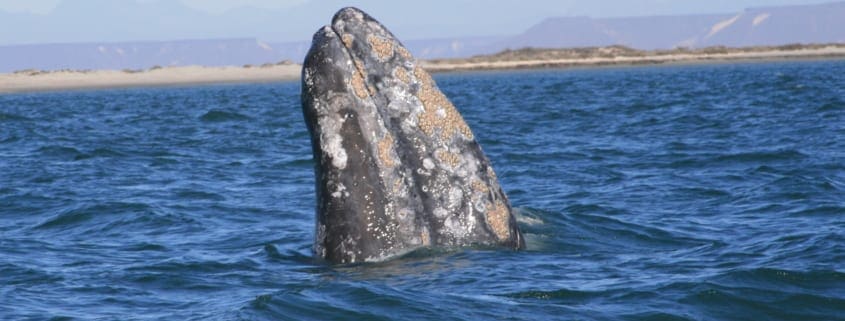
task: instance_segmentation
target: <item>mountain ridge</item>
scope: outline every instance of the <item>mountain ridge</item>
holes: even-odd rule
[[[423,59],[446,58],[461,58],[498,52],[508,49],[594,47],[620,45],[643,50],[720,46],[739,47],[781,45],[795,43],[845,43],[845,1],[809,5],[773,6],[749,8],[736,13],[599,18],[583,16],[546,18],[517,34],[509,36],[460,36],[441,38],[408,40],[403,42],[416,57]],[[284,60],[300,61],[310,46],[310,41],[276,42],[263,40],[262,36],[195,39],[173,33],[174,38],[183,38],[188,40],[107,42],[91,41],[72,43],[25,44],[0,46],[0,73],[28,69],[56,70],[61,69],[145,69],[156,65],[165,66],[204,65],[217,66],[273,63]],[[188,24],[205,18],[181,4],[171,3],[172,15],[162,16],[156,27],[165,28],[173,24]],[[129,19],[135,10],[149,10],[148,6],[137,4],[133,7],[124,7],[122,15],[84,22],[94,27],[107,26],[120,19]],[[75,23],[73,10],[80,9],[69,7],[59,10],[59,20],[39,27],[34,31],[45,33],[67,23]],[[0,18],[13,25],[17,19],[35,19],[44,18],[35,14],[11,15],[0,11]],[[295,16],[303,10],[326,10],[326,4],[313,4],[309,2],[310,7],[296,7],[286,14]],[[112,3],[105,0],[80,0],[89,8]],[[236,10],[216,17],[222,19],[232,19],[240,13]],[[256,22],[255,28],[265,35],[271,31],[261,30],[263,22]],[[262,20],[271,20],[272,15],[269,11]],[[257,8],[241,8],[244,13]],[[215,30],[203,30],[211,36]],[[231,34],[244,33],[235,29]]]
[[[779,45],[794,43],[832,43],[845,42],[845,1],[820,4],[759,7],[745,9],[740,13],[604,18],[576,17],[551,17],[520,34],[502,41],[499,45],[509,48],[536,47],[550,48],[622,45],[643,50],[668,49],[679,47],[699,48],[711,46],[724,46],[737,47]]]

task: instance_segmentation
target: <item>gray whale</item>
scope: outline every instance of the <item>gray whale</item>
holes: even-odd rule
[[[493,246],[522,249],[525,245],[508,200],[498,182],[495,172],[460,113],[439,89],[431,77],[392,34],[376,20],[357,8],[344,8],[335,14],[332,23],[316,32],[303,66],[301,99],[304,117],[311,136],[315,166],[317,210],[314,254],[332,263],[351,263],[381,261],[422,247]]]

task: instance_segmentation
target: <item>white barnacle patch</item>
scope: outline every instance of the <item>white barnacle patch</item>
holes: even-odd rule
[[[340,252],[344,253],[345,255],[349,257],[349,263],[356,263],[358,254],[361,254],[354,251],[358,248],[357,241],[350,235],[340,243]]]
[[[450,190],[448,196],[448,207],[453,210],[457,210],[460,206],[463,199],[464,194],[462,190],[459,186],[453,186]]]
[[[330,195],[335,198],[339,198],[345,194],[348,195],[348,193],[343,193],[347,190],[346,189],[344,185],[339,183],[336,187],[338,188]]]
[[[468,176],[469,173],[463,167],[459,167],[455,172],[459,177],[464,177]]]
[[[396,101],[390,101],[388,104],[387,108],[393,111],[400,111],[402,108],[403,103]]]
[[[406,133],[414,132],[417,126],[416,119],[412,117],[408,117],[404,119],[400,125],[401,130]]]
[[[478,168],[480,164],[480,161],[472,155],[470,154],[464,154],[463,158],[471,161],[464,162],[465,167],[468,172],[471,173],[478,173]]]
[[[357,20],[364,20],[364,18],[363,13],[359,10],[351,10],[353,18]],[[378,23],[373,21],[369,21],[368,24],[371,27],[369,28],[373,28],[373,25],[378,25]]]
[[[306,84],[306,88],[312,88],[314,83],[313,75],[314,73],[313,68],[304,68],[303,73],[304,73],[303,78],[304,79]]]
[[[460,220],[454,217],[448,217],[444,222],[444,227],[446,232],[453,237],[458,239],[462,238],[467,234],[463,228],[460,223]]]
[[[448,212],[446,209],[438,207],[432,211],[436,218],[442,219],[448,216]]]
[[[331,158],[333,166],[341,170],[346,168],[347,160],[347,154],[345,150],[342,145],[342,137],[338,134],[328,135],[328,136],[325,140],[324,148],[324,152],[328,154]]]
[[[446,110],[443,107],[439,106],[438,107],[435,113],[438,117],[443,118],[445,119],[447,116]]]
[[[397,216],[400,221],[404,221],[408,220],[413,219],[413,213],[410,209],[406,208],[402,208],[404,209],[400,209],[397,213]]]
[[[323,32],[322,34],[326,37],[329,38],[333,38],[337,35],[336,34],[331,27],[327,26],[324,26],[321,28]],[[326,43],[328,43],[327,41]]]
[[[442,232],[450,236],[455,240],[464,240],[470,236],[475,228],[476,224],[476,219],[473,215],[465,216],[461,216],[449,215],[443,222],[443,230]]]
[[[482,200],[478,200],[480,201],[475,202],[475,209],[480,212],[484,212],[486,211],[487,203]]]
[[[320,129],[320,143],[323,154],[329,157],[333,166],[341,170],[345,169],[347,164],[347,152],[343,147],[343,137],[339,134],[343,124],[346,120],[346,115],[338,115],[324,110],[325,114],[319,117],[318,122],[318,126]],[[323,109],[334,109],[336,106],[344,104],[343,96],[335,96],[330,99],[329,104],[321,104]]]
[[[431,174],[431,172],[429,171],[427,171],[422,168],[418,168],[417,171],[418,174],[421,175],[426,176],[430,176]],[[423,186],[423,190],[427,192],[427,190],[426,186]]]
[[[433,161],[429,158],[425,158],[424,160],[423,158],[423,167],[427,170],[431,170],[435,168],[435,165]]]

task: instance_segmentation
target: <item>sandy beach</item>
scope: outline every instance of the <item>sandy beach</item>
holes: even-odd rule
[[[148,70],[48,71],[21,71],[13,73],[0,74],[0,93],[9,93],[82,89],[183,85],[198,84],[291,81],[300,80],[301,64],[270,64],[262,66],[238,67],[213,67],[193,66],[156,68]],[[811,59],[830,58],[845,58],[845,46],[839,45],[805,48],[790,50],[737,50],[731,49],[723,53],[692,52],[688,53],[673,53],[647,52],[634,55],[597,56],[558,59],[547,55],[536,58],[529,56],[502,58],[497,55],[484,56],[465,59],[422,61],[423,67],[432,72],[447,72],[477,70],[493,70],[545,68],[585,67],[619,65],[712,63],[738,61]]]
[[[135,71],[120,71],[112,70],[90,71],[58,71],[50,72],[28,71],[6,74],[0,74],[0,93],[5,93],[83,89],[181,85],[198,84],[235,83],[288,81],[299,80],[302,66],[298,64],[286,64],[261,67],[214,67],[192,66],[158,68],[153,70]]]

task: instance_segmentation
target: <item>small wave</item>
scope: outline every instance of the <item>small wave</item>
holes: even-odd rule
[[[726,191],[720,189],[710,188],[692,187],[687,188],[682,188],[678,189],[679,192],[686,193],[690,194],[692,198],[713,198],[728,197],[732,195],[732,194]]]
[[[765,165],[761,165],[756,168],[752,171],[752,173],[773,174],[784,174],[779,170],[773,167]]]
[[[103,158],[122,157],[127,155],[110,149],[104,148],[98,148],[88,153],[83,153],[78,155],[74,157],[76,161],[97,158]]]
[[[310,167],[314,166],[314,162],[313,158],[309,157],[307,158],[297,158],[284,163],[283,164],[288,166],[297,167]]]
[[[622,315],[624,320],[633,320],[656,321],[685,321],[698,320],[698,319],[686,316],[678,315],[665,312],[653,311],[648,311],[625,315]]]
[[[392,320],[443,319],[437,317],[445,314],[444,307],[431,305],[440,302],[427,298],[406,295],[390,287],[368,286],[364,284],[356,284],[348,283],[334,286],[326,291],[317,291],[299,286],[287,286],[290,290],[256,296],[241,313],[248,314],[245,319],[262,319],[275,320],[280,319],[303,320]],[[424,306],[428,307],[424,310],[419,308]]]
[[[150,264],[137,265],[126,268],[127,271],[155,273],[172,273],[176,274],[187,273],[195,274],[200,273],[222,273],[234,271],[256,271],[259,265],[258,263],[250,259],[242,259],[238,261],[230,262],[225,262],[226,258],[208,258],[202,259],[191,257],[181,257],[166,260]]]
[[[594,214],[615,215],[624,214],[624,210],[612,207],[609,207],[596,204],[576,204],[567,207],[563,210],[567,213],[592,215]]]
[[[12,135],[4,138],[0,138],[0,144],[13,143],[21,140],[22,139],[18,136],[16,136]]]
[[[841,101],[836,101],[832,102],[829,102],[825,103],[817,108],[816,112],[827,112],[831,111],[835,112],[842,111],[845,107],[845,102]]]
[[[625,112],[631,115],[641,112],[648,111],[659,108],[661,107],[653,103],[644,101],[636,101],[631,104],[623,107]]]
[[[35,226],[35,229],[45,229],[58,228],[71,225],[89,220],[93,217],[92,213],[83,209],[79,209],[75,210],[72,210],[58,214],[49,218],[45,221]]]
[[[4,122],[23,121],[30,121],[31,119],[27,117],[15,114],[7,113],[0,112],[0,122]]]
[[[834,271],[810,271],[804,272],[765,268],[731,272],[700,283],[671,285],[672,292],[686,293],[680,302],[696,306],[713,317],[722,318],[738,315],[765,315],[779,319],[812,320],[828,319],[832,315],[841,315],[845,301],[840,291],[845,285],[845,274]]]
[[[766,151],[750,152],[722,155],[715,158],[716,161],[728,162],[751,163],[762,162],[783,161],[798,160],[807,158],[807,155],[796,150],[783,150],[779,151]]]
[[[540,216],[534,214],[534,210],[529,208],[518,208],[514,207],[514,212],[517,222],[522,225],[527,225],[534,226],[541,225],[545,223]]]
[[[540,220],[544,224],[521,224],[520,227],[525,235],[529,250],[545,252],[570,251],[584,251],[595,252],[607,251],[615,253],[623,249],[672,250],[695,248],[704,245],[712,244],[711,240],[701,239],[673,231],[626,221],[621,218],[624,213],[618,209],[592,204],[580,204],[567,207],[560,213],[528,208],[518,208],[519,216]],[[559,244],[553,247],[549,244]],[[562,248],[560,244],[567,245]]]
[[[263,249],[263,251],[269,259],[273,260],[282,261],[293,261],[301,263],[313,264],[316,259],[308,253],[307,254],[300,251],[292,250],[287,250],[280,252],[277,247],[271,244],[266,244]]]
[[[242,319],[259,320],[279,320],[283,319],[298,320],[313,320],[317,319],[332,320],[376,320],[373,315],[354,308],[344,309],[336,306],[344,302],[332,302],[334,298],[330,297],[320,297],[315,293],[305,290],[293,290],[255,296],[241,312]]]
[[[166,157],[154,157],[148,164],[152,167],[161,167],[169,165],[175,165],[180,163],[180,161],[178,160]]]
[[[578,230],[574,232],[586,239],[578,241],[581,242],[587,241],[586,246],[594,246],[603,244],[617,251],[621,248],[668,249],[677,249],[686,248],[708,244],[709,241],[694,238],[651,226],[646,226],[605,216],[592,214],[570,214],[571,224]]]
[[[833,270],[814,270],[802,271],[762,267],[764,268],[757,268],[728,272],[715,278],[715,282],[722,284],[749,287],[757,287],[770,288],[778,290],[785,290],[787,286],[791,287],[795,290],[802,289],[817,291],[824,293],[823,289],[828,289],[830,294],[838,293],[837,290],[845,287],[845,272]],[[840,298],[845,300],[845,297]]]
[[[33,229],[59,229],[72,228],[96,218],[100,218],[116,214],[130,212],[147,212],[151,210],[149,206],[145,204],[137,203],[112,202],[78,207],[52,216],[36,225]]]
[[[76,161],[85,160],[95,158],[100,158],[123,157],[127,155],[108,148],[98,148],[88,152],[84,152],[72,147],[55,145],[41,147],[36,151],[44,157],[53,158],[60,158],[60,159]]]
[[[790,216],[797,216],[801,217],[810,216],[824,216],[835,217],[845,212],[845,207],[841,206],[831,205],[825,205],[823,206],[816,206],[814,207],[796,210],[789,213]]]
[[[145,242],[141,242],[143,243],[132,244],[125,246],[122,250],[133,252],[144,252],[148,251],[157,252],[164,252],[170,250],[166,246],[158,244],[151,243]]]
[[[31,268],[24,267],[9,263],[0,263],[0,283],[11,286],[19,285],[23,285],[26,287],[31,287],[38,284],[52,283],[64,280],[63,277],[54,275],[45,271],[38,270]]]
[[[502,296],[515,299],[529,299],[546,300],[562,302],[575,302],[582,303],[585,301],[606,296],[606,293],[601,291],[583,291],[564,289],[559,290],[545,291],[536,291],[538,290],[503,294]]]
[[[692,151],[696,150],[696,147],[692,145],[683,142],[677,141],[673,141],[666,143],[663,148],[668,151],[673,152],[683,152]]]
[[[240,121],[244,121],[251,120],[251,118],[247,116],[237,113],[233,112],[229,112],[221,110],[212,109],[200,117],[200,120],[204,122],[217,122]]]
[[[84,154],[82,152],[75,148],[63,146],[51,145],[53,146],[47,146],[41,147],[36,151],[45,157],[61,158],[68,159],[74,159],[79,156]]]
[[[176,191],[176,196],[181,199],[196,200],[222,201],[227,199],[222,195],[214,193],[204,191],[189,189],[181,189]]]

